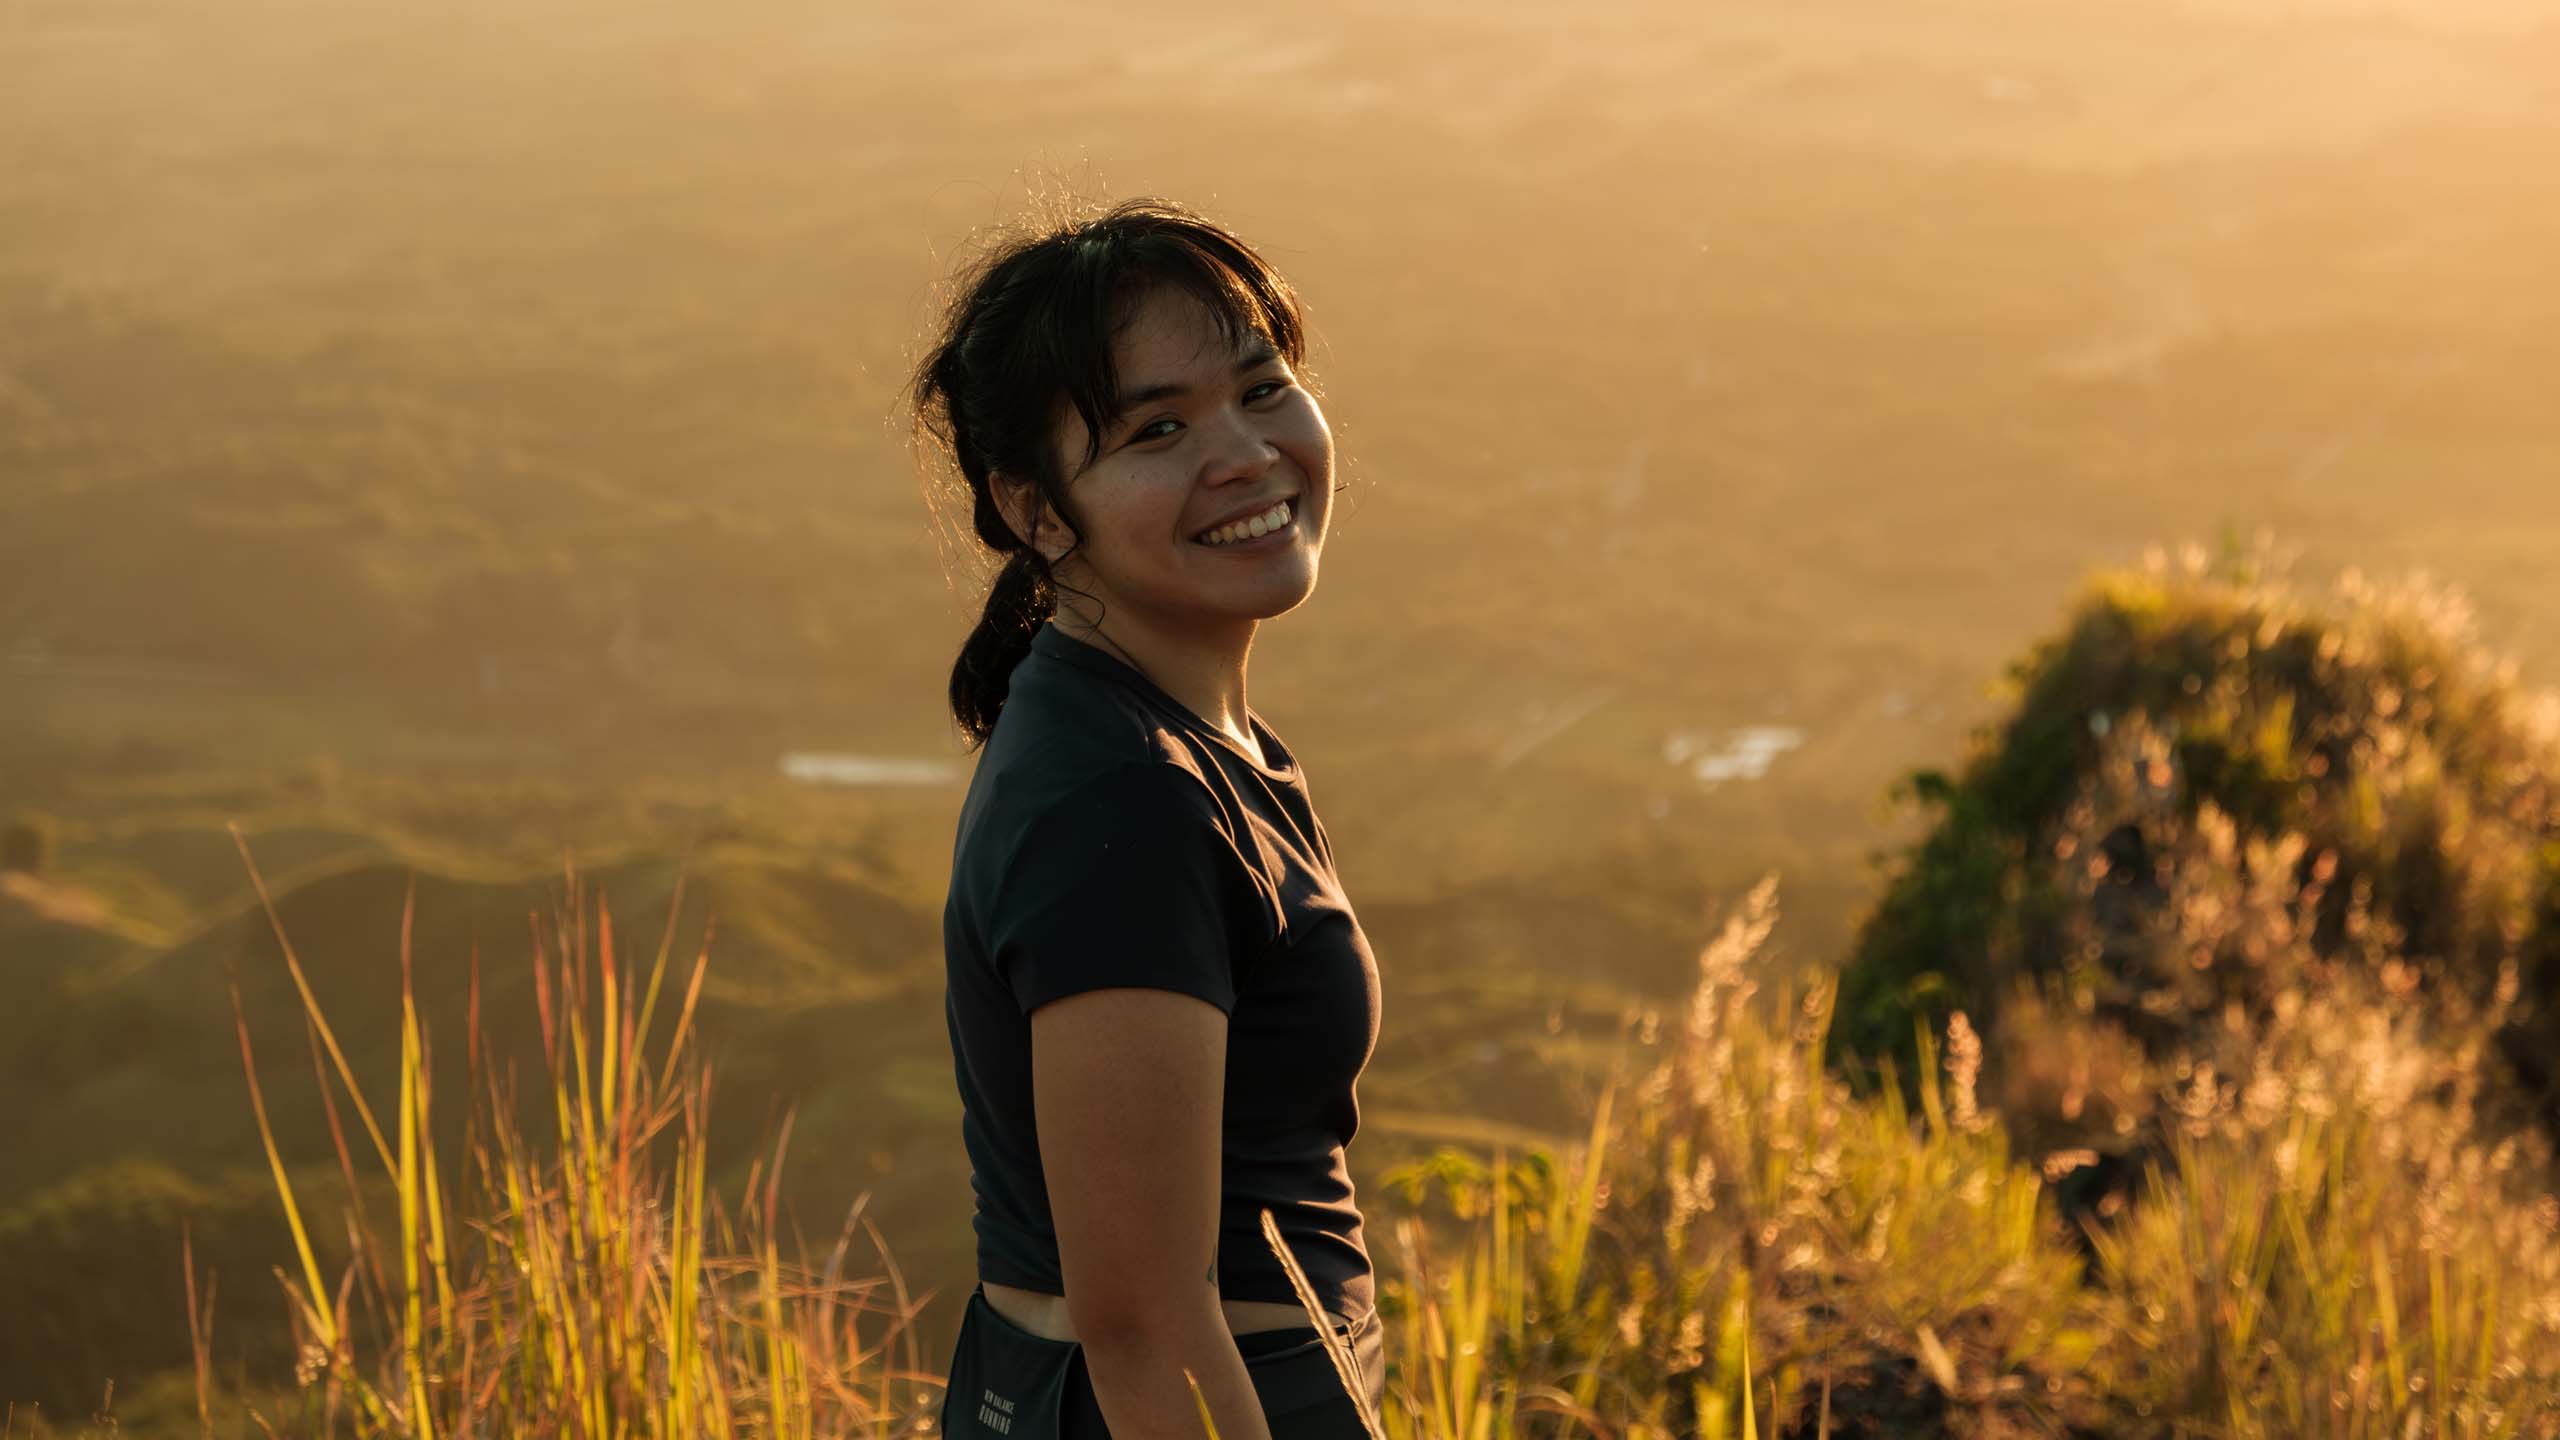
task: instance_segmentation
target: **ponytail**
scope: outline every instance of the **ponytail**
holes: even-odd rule
[[[979,621],[964,644],[951,675],[949,696],[952,712],[974,748],[986,742],[1007,699],[1012,671],[1030,653],[1032,636],[1055,611],[1055,594],[1038,553],[1026,547],[1014,550],[997,573]]]

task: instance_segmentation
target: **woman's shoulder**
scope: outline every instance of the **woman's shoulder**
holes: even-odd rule
[[[990,771],[1018,798],[1034,802],[1065,792],[1100,775],[1130,765],[1172,766],[1201,777],[1201,759],[1194,740],[1144,696],[1083,668],[1036,651],[1017,667],[1007,699],[980,759],[981,773]]]
[[[1106,856],[1117,866],[1167,873],[1233,853],[1240,867],[1249,867],[1252,842],[1185,751],[1128,751],[1062,743],[1014,756],[1005,770],[981,771],[964,806],[954,851],[951,902],[972,911],[1001,912],[1028,887],[1036,892],[1067,874],[1082,874]]]
[[[981,755],[963,806],[958,844],[961,854],[976,853],[1000,865],[1030,828],[1052,818],[1130,809],[1215,814],[1219,808],[1196,752],[1181,735],[1141,714],[1084,706],[1056,706],[1036,692],[1010,699]]]

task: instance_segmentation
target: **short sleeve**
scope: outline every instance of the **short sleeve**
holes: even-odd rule
[[[1236,947],[1251,933],[1245,918],[1257,914],[1259,886],[1205,784],[1177,765],[1150,761],[1125,763],[1083,782],[1046,808],[1027,827],[997,889],[989,938],[993,964],[1025,1015],[1051,1000],[1088,990],[1118,987],[1161,988],[1195,996],[1230,1014],[1236,1001]]]

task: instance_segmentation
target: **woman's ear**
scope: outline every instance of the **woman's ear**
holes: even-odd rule
[[[1063,528],[1036,484],[999,471],[991,474],[990,479],[1000,509],[1016,537],[1039,552],[1045,558],[1054,561],[1057,557],[1051,553],[1052,544]]]

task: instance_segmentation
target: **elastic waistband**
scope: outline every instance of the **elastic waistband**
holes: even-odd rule
[[[1256,1354],[1290,1348],[1316,1340],[1320,1332],[1313,1324],[1307,1324],[1245,1333],[1236,1336],[1240,1351],[1249,1358]],[[1328,1313],[1329,1329],[1338,1339],[1357,1343],[1378,1320],[1374,1308],[1355,1320],[1346,1322]]]
[[[1245,1333],[1236,1337],[1241,1346],[1264,1337],[1259,1343],[1270,1348],[1282,1348],[1314,1338],[1318,1332],[1314,1325],[1307,1324]],[[1077,1345],[1076,1341],[1059,1341],[1027,1330],[996,1309],[984,1294],[984,1286],[981,1282],[972,1288],[971,1303],[983,1307],[993,1321],[1026,1340],[1053,1345]],[[1379,1323],[1379,1312],[1374,1306],[1355,1320],[1346,1321],[1327,1312],[1330,1329],[1342,1339],[1357,1341]]]

